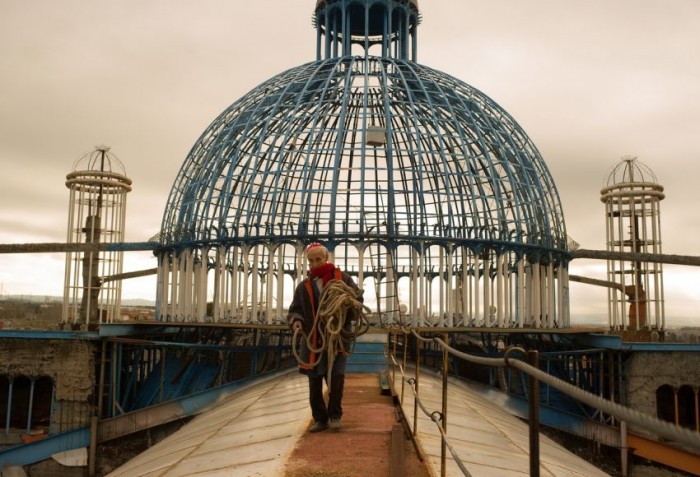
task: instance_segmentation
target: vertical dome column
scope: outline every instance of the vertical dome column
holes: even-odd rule
[[[607,245],[607,251],[643,254],[661,254],[660,209],[660,201],[664,198],[663,187],[658,184],[652,171],[633,157],[625,157],[614,169],[609,177],[607,187],[601,190],[601,201],[605,204]],[[623,330],[663,330],[665,326],[662,265],[638,260],[619,260],[608,260],[608,280],[617,284],[616,288],[609,289],[609,324],[612,329]]]

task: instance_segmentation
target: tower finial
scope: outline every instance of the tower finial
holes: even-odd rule
[[[362,4],[340,0],[317,0],[314,13],[314,25],[317,30],[317,60],[352,55],[353,46],[359,46],[363,51],[363,55],[368,56],[370,49],[374,47],[381,48],[381,54],[375,56],[388,57],[406,60],[417,61],[417,27],[420,22],[420,17],[417,0],[379,0],[367,1]]]

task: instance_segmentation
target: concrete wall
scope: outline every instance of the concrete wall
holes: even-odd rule
[[[0,341],[0,374],[12,377],[25,376],[31,379],[46,376],[53,380],[55,393],[50,432],[54,433],[88,425],[93,410],[95,383],[95,361],[97,344],[82,340],[11,339],[3,337]]]
[[[624,364],[624,373],[625,404],[634,409],[655,416],[657,415],[656,391],[662,385],[667,384],[677,388],[683,385],[689,385],[696,386],[700,385],[700,352],[694,351],[654,352],[640,352],[636,351],[631,353]]]

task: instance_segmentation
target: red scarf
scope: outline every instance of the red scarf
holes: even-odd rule
[[[327,262],[326,264],[319,267],[315,268],[309,270],[310,275],[317,278],[322,278],[323,283],[324,287],[327,283],[327,282],[334,278],[334,273],[335,267],[333,263]]]

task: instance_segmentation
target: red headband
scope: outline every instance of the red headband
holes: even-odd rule
[[[312,249],[318,247],[324,247],[321,243],[317,243],[317,242],[315,243],[311,243],[311,244],[307,246],[306,250],[307,252]]]

